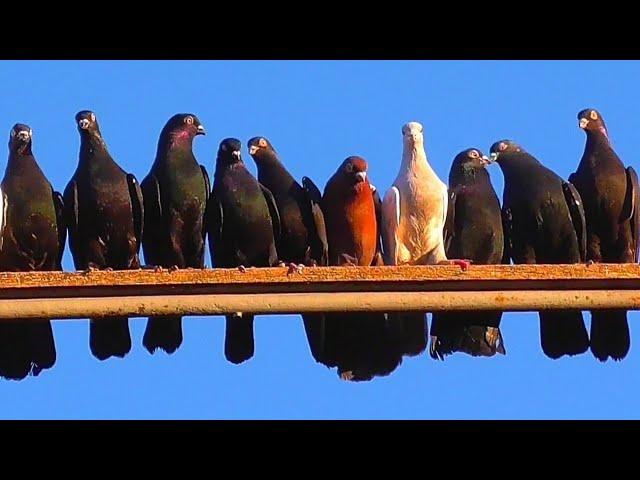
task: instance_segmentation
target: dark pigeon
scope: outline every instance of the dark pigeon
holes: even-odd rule
[[[78,166],[64,193],[66,219],[69,231],[69,243],[75,266],[77,270],[112,269],[140,269],[139,252],[143,231],[144,208],[141,188],[135,177],[125,172],[112,158],[102,137],[95,114],[85,110],[75,116],[81,140]],[[113,356],[122,358],[130,351],[131,342],[127,317],[109,317],[100,319],[90,319],[90,346],[92,354],[101,361]]]
[[[2,201],[0,228],[0,271],[60,271],[66,236],[62,195],[54,190],[37,163],[32,152],[32,130],[28,125],[16,124],[11,131],[9,145],[9,157],[5,175],[0,186]],[[52,368],[56,360],[56,352],[50,319],[17,319],[0,323],[0,376],[10,379],[23,379],[29,374],[36,376],[44,369]]]
[[[256,164],[258,173],[258,181],[272,193],[279,213],[281,228],[281,234],[276,244],[279,260],[289,264],[289,272],[298,271],[304,266],[326,266],[328,262],[328,247],[324,217],[320,206],[321,194],[316,185],[307,177],[303,177],[301,185],[294,179],[281,162],[271,143],[265,137],[254,137],[248,141],[249,152]],[[302,314],[303,320],[312,355],[316,356],[321,315],[313,314]]]
[[[600,113],[593,109],[585,109],[578,113],[579,125],[586,133],[586,143],[584,152],[577,171],[569,177],[569,181],[574,184],[584,202],[584,207],[587,223],[586,259],[590,262],[621,263],[636,263],[638,259],[638,233],[640,208],[638,206],[640,191],[637,174],[632,167],[626,168],[613,149],[609,139],[607,128]],[[590,336],[591,350],[594,356],[601,361],[606,361],[610,357],[615,360],[621,360],[626,356],[630,348],[630,336],[626,310],[592,310],[592,315]]]
[[[504,233],[508,240],[506,247],[508,254],[516,264],[562,264],[583,262],[585,257],[586,226],[582,201],[575,187],[541,164],[538,160],[512,141],[504,140],[493,144],[490,151],[493,160],[498,162],[504,175],[503,211]],[[548,357],[556,359],[566,355],[575,355],[583,353],[589,348],[589,341],[581,311],[540,311],[541,343],[543,351]]]
[[[322,200],[322,209],[324,213],[329,247],[329,264],[336,266],[383,266],[381,231],[381,201],[377,192],[367,178],[368,163],[360,157],[353,156],[346,159],[327,183]],[[315,359],[329,367],[336,367],[341,378],[350,381],[367,381],[379,376],[390,375],[401,363],[405,346],[401,321],[390,321],[387,314],[379,312],[351,313],[325,313]]]
[[[485,167],[489,163],[489,159],[481,153],[479,149],[472,148],[459,153],[455,158],[449,174],[449,201],[444,232],[445,249],[447,258],[462,258],[469,259],[475,264],[498,264],[503,263],[504,241],[500,203]],[[458,351],[474,356],[492,356],[497,353],[505,354],[505,347],[499,326],[502,315],[502,311],[469,311],[452,313],[446,312],[433,313],[431,329],[430,354],[432,358],[443,360],[445,356]]]
[[[241,142],[234,138],[227,138],[222,141],[218,150],[213,187],[207,207],[206,220],[213,266],[219,268],[240,268],[243,272],[246,267],[272,267],[278,264],[276,242],[280,235],[280,222],[276,205],[272,193],[255,179],[246,167],[241,157]],[[228,361],[238,365],[254,356],[254,344],[253,325],[254,315],[239,312],[226,317],[225,354]]]
[[[144,232],[142,244],[146,264],[160,267],[177,268],[204,268],[204,254],[206,230],[204,226],[204,215],[210,190],[209,178],[205,168],[196,161],[192,148],[195,136],[205,134],[205,130],[198,118],[192,114],[175,114],[166,124],[161,132],[155,160],[148,175],[143,179],[141,186],[144,198]],[[149,317],[142,343],[151,354],[159,348],[168,353],[174,353],[183,341],[181,316]]]

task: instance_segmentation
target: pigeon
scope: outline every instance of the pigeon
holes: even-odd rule
[[[557,264],[578,263],[584,261],[586,236],[585,216],[581,198],[575,187],[547,168],[512,140],[502,140],[493,144],[490,150],[492,162],[497,161],[504,175],[504,187],[502,212],[504,233],[508,240],[506,244],[507,255],[517,264]],[[556,359],[566,355],[575,355],[583,353],[589,348],[589,340],[581,311],[564,310],[560,311],[543,311],[539,312],[542,351],[550,358]]]
[[[458,264],[465,270],[469,264],[464,260],[448,260],[444,246],[443,231],[447,214],[448,198],[447,186],[440,180],[429,164],[424,147],[423,126],[417,122],[409,122],[402,127],[403,143],[402,161],[398,174],[391,187],[384,196],[382,207],[382,235],[386,265],[405,265]],[[427,343],[427,330],[426,313],[399,313],[395,316],[404,323],[406,338],[414,344],[409,355],[418,355],[425,350]]]
[[[209,238],[209,245],[213,266],[219,268],[238,268],[243,272],[248,267],[272,267],[278,265],[278,257],[276,243],[280,236],[281,228],[278,210],[272,193],[258,181],[246,168],[241,156],[241,142],[234,138],[226,138],[220,143],[217,155],[213,187],[207,206],[206,222]],[[239,364],[251,358],[254,354],[254,344],[253,325],[254,315],[240,312],[226,316],[225,358],[232,363]]]
[[[144,206],[141,188],[135,176],[124,171],[112,158],[102,137],[95,114],[90,111],[84,110],[77,113],[75,117],[81,140],[78,166],[64,192],[65,217],[69,232],[69,243],[76,270],[140,269],[139,251],[143,233]],[[90,319],[90,348],[93,355],[101,361],[115,356],[122,358],[132,349],[127,317],[107,317],[99,319]]]
[[[493,264],[508,263],[508,259],[503,259],[504,241],[500,203],[485,167],[489,164],[489,160],[478,148],[470,148],[459,153],[454,159],[449,176],[449,198],[446,223],[444,229],[445,252],[448,257],[470,259],[475,264]],[[493,356],[497,353],[505,354],[504,342],[499,328],[502,312],[467,311],[454,313],[444,312],[432,314],[430,352],[431,358],[444,360],[445,356],[458,351],[474,356]]]
[[[18,123],[11,128],[9,144],[9,157],[5,175],[0,185],[2,202],[0,229],[0,271],[62,271],[61,261],[66,240],[63,200],[61,194],[54,190],[39,166],[32,152],[32,129],[27,125]],[[15,320],[0,323],[0,377],[17,380],[30,375],[37,376],[42,370],[51,368],[56,362],[56,351],[50,319],[35,319]]]
[[[379,222],[381,207],[381,202],[376,190],[369,182],[367,174],[368,166],[366,160],[356,155],[346,158],[326,185],[321,203],[325,218],[329,249],[329,264],[336,266],[378,266],[383,264]],[[318,361],[329,367],[337,367],[339,376],[346,381],[368,381],[375,377],[388,375],[398,367],[402,360],[402,345],[385,313],[378,312],[354,313],[324,313]]]
[[[196,136],[205,134],[205,128],[194,114],[183,113],[172,116],[161,131],[155,160],[150,171],[141,183],[144,202],[144,231],[142,246],[146,264],[174,269],[181,268],[204,268],[205,236],[204,215],[211,187],[205,167],[198,164],[192,150],[193,141]],[[183,340],[181,316],[149,317],[142,343],[151,354],[159,348],[170,354],[177,350]]]
[[[569,181],[574,184],[584,202],[584,209],[586,218],[587,238],[586,258],[588,262],[625,263],[636,263],[638,259],[638,233],[640,208],[638,208],[640,191],[637,174],[631,165],[626,169],[612,147],[604,120],[599,112],[593,109],[585,109],[578,113],[579,127],[585,131],[587,137],[584,152],[576,172],[569,177]],[[615,310],[593,310],[590,331],[591,352],[599,361],[605,361],[610,357],[615,360],[623,360],[630,349],[630,334],[625,310]]]
[[[253,137],[248,142],[249,152],[256,164],[258,173],[258,181],[273,194],[280,218],[281,234],[276,244],[279,261],[289,264],[289,273],[300,272],[304,266],[326,266],[328,262],[328,244],[324,217],[321,207],[321,194],[317,186],[307,177],[302,177],[302,185],[296,181],[281,162],[271,143],[265,137]],[[312,314],[302,314],[303,320],[312,355],[317,359],[321,330],[322,315]]]

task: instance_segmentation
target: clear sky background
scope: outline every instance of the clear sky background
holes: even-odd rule
[[[257,135],[267,136],[294,177],[310,176],[321,189],[345,157],[358,154],[368,160],[371,181],[384,192],[396,176],[402,152],[401,126],[412,119],[424,124],[427,157],[445,183],[453,157],[462,150],[474,146],[486,153],[493,141],[511,137],[565,179],[578,166],[586,137],[577,125],[577,111],[589,107],[598,108],[605,120],[615,149],[625,163],[640,170],[638,147],[640,62],[492,61],[321,61],[25,62],[0,62],[0,84],[4,93],[0,108],[0,134],[8,141],[10,128],[19,121],[33,128],[35,157],[56,189],[62,191],[76,168],[80,140],[73,117],[81,109],[94,110],[111,154],[122,167],[142,180],[152,164],[161,127],[177,112],[196,113],[208,134],[195,140],[195,155],[212,175],[219,140],[233,136],[243,141],[243,157],[252,173],[256,168],[246,149],[246,140]],[[256,356],[238,367],[226,362],[223,355],[224,317],[185,317],[183,346],[173,355],[149,354],[141,345],[146,319],[131,319],[132,351],[125,359],[96,360],[89,352],[87,320],[53,322],[58,358],[54,368],[20,382],[0,380],[0,418],[285,419],[434,419],[640,418],[640,329],[637,312],[629,313],[632,349],[624,362],[600,364],[590,353],[554,361],[542,355],[537,313],[506,313],[501,324],[508,355],[486,359],[457,354],[437,363],[426,354],[408,359],[390,376],[363,383],[341,382],[335,373],[311,359],[300,316],[260,316],[256,318]],[[496,192],[502,197],[502,176],[498,165],[489,168]],[[67,247],[63,268],[74,269]],[[0,164],[4,168],[8,152],[5,145]]]

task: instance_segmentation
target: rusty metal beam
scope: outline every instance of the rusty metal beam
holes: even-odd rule
[[[471,266],[466,272],[455,266],[348,267],[307,268],[302,273],[289,275],[286,268],[247,269],[244,273],[234,269],[186,269],[173,272],[148,270],[101,272],[40,272],[0,273],[0,319],[49,317],[62,319],[112,315],[144,316],[176,313],[184,315],[213,315],[241,311],[264,314],[328,311],[372,311],[496,309],[518,311],[548,309],[590,309],[613,308],[640,309],[640,264],[597,264],[593,265],[519,265]]]

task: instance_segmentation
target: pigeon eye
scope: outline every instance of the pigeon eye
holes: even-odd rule
[[[505,143],[500,143],[499,148],[500,151],[504,151],[507,147],[507,144]]]
[[[470,150],[469,156],[472,158],[477,158],[479,155],[477,151],[476,150],[472,150],[471,152]]]
[[[12,137],[15,137],[16,136],[16,132],[15,129],[12,129],[10,133],[11,138]]]
[[[189,116],[188,115],[185,119],[185,123],[188,125],[192,125],[194,122],[194,121],[193,117]]]
[[[220,148],[222,151],[226,151],[227,149],[226,145],[224,144],[222,144]]]
[[[258,146],[264,148],[267,146],[267,143],[265,139],[264,138],[260,138],[258,142]]]
[[[91,122],[95,122],[95,115],[92,111],[90,114],[90,118]]]
[[[346,165],[345,170],[349,173],[351,173],[353,170],[353,164],[350,163]]]
[[[592,110],[590,113],[590,117],[592,120],[596,120],[598,119],[598,115],[597,112],[596,112]]]

